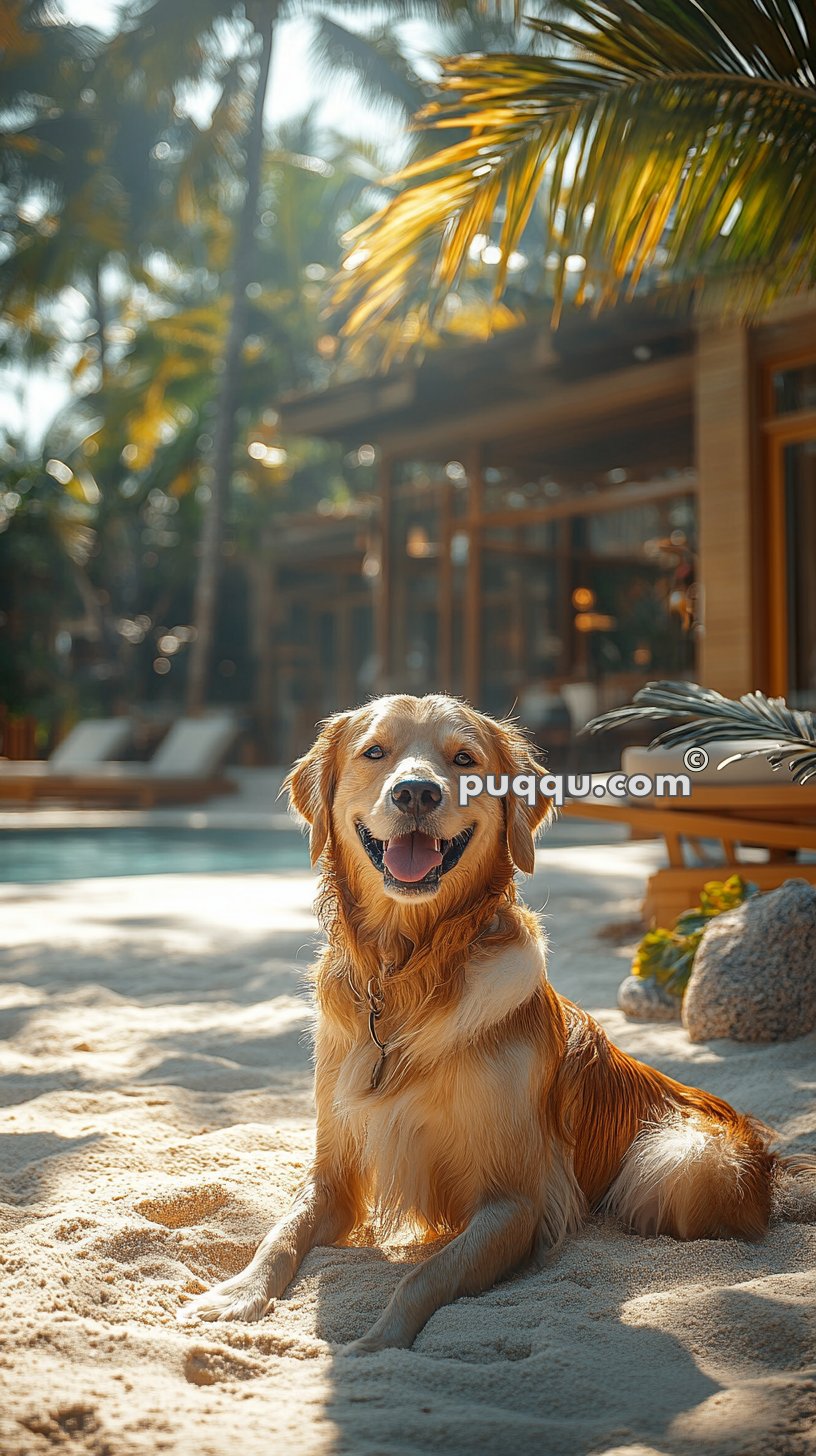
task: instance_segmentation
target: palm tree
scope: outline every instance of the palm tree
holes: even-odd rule
[[[252,282],[257,253],[255,233],[263,151],[263,121],[274,32],[278,22],[289,14],[307,12],[319,20],[325,7],[317,0],[218,0],[207,0],[204,16],[198,1],[154,0],[141,20],[151,30],[154,49],[173,54],[166,38],[168,34],[211,36],[215,19],[243,29],[243,57],[254,60],[244,94],[248,121],[240,166],[244,189],[235,220],[231,268],[231,315],[224,356],[221,362],[209,498],[201,538],[194,613],[196,632],[188,680],[188,706],[192,712],[202,709],[206,696],[216,611],[224,516],[234,455],[236,409],[240,395],[241,358],[247,331],[246,289]],[[382,98],[404,104],[410,96],[410,82],[385,31],[382,38],[379,70]],[[469,0],[392,0],[388,7],[389,22],[424,14],[436,22],[467,11]],[[324,24],[322,37],[329,53],[333,42],[347,65],[355,63],[355,34],[336,24],[332,37]],[[371,0],[343,0],[338,9],[352,13],[371,9]],[[471,0],[477,11],[481,0]]]
[[[277,3],[258,8],[256,25],[259,44],[256,81],[252,93],[250,120],[245,143],[245,189],[235,230],[232,259],[231,313],[223,358],[215,427],[209,502],[204,516],[193,612],[196,635],[192,649],[188,681],[188,707],[195,712],[204,706],[213,639],[223,536],[224,508],[231,476],[236,412],[238,408],[242,353],[247,333],[248,302],[246,289],[251,284],[256,253],[255,238],[261,177],[263,141],[263,119],[268,85]]]
[[[465,55],[444,63],[440,95],[420,112],[416,125],[441,139],[454,133],[457,139],[402,169],[399,194],[356,230],[335,294],[347,335],[363,341],[375,334],[392,348],[409,310],[430,327],[460,277],[476,237],[498,223],[494,298],[507,287],[507,263],[521,244],[536,208],[544,209],[554,320],[572,279],[577,302],[590,297],[597,308],[631,294],[644,279],[684,294],[700,295],[719,311],[748,316],[780,295],[806,289],[816,283],[816,19],[812,5],[785,0],[698,0],[691,6],[673,1],[571,0],[571,18],[529,22],[553,45],[550,55]]]
[[[96,219],[91,195],[95,185],[95,170],[89,155],[97,139],[92,114],[79,98],[101,45],[101,38],[88,27],[55,25],[43,0],[15,0],[4,13],[0,67],[3,101],[0,123],[0,218],[7,241],[0,269],[0,297],[4,318],[4,351],[7,357],[38,359],[49,354],[56,342],[45,305],[68,285],[88,286],[98,255],[94,234]],[[83,248],[68,216],[72,200],[84,222]],[[73,234],[71,246],[64,246],[66,234]]]
[[[232,472],[235,437],[235,419],[240,396],[242,355],[247,332],[247,288],[252,282],[257,253],[256,233],[263,152],[263,117],[267,93],[274,32],[278,21],[289,12],[304,10],[296,0],[208,0],[203,9],[198,0],[185,4],[175,0],[154,0],[140,17],[140,25],[150,33],[152,53],[172,62],[172,46],[167,39],[182,34],[198,36],[203,47],[211,43],[220,22],[238,35],[245,80],[243,98],[248,120],[237,169],[243,180],[243,194],[235,214],[230,275],[230,319],[221,366],[209,486],[210,492],[201,536],[194,611],[196,632],[188,679],[188,705],[191,711],[200,711],[206,698],[215,621],[222,548],[224,514]],[[393,16],[448,10],[448,5],[418,0],[398,0],[389,7]],[[346,9],[366,9],[366,0],[344,0]]]
[[[121,471],[117,440],[126,439],[130,454],[140,440],[139,496],[195,478],[201,411],[214,395],[213,420],[204,431],[212,437],[194,609],[197,632],[188,681],[191,707],[204,705],[212,647],[225,522],[239,431],[238,404],[272,395],[286,375],[253,368],[245,347],[249,332],[259,332],[287,352],[292,376],[314,341],[309,312],[290,280],[291,305],[277,306],[262,328],[247,288],[262,288],[270,241],[258,228],[265,168],[276,164],[262,133],[274,25],[281,14],[303,8],[293,0],[195,0],[133,0],[123,13],[122,29],[105,45],[96,35],[83,36],[74,70],[68,78],[58,48],[74,45],[71,27],[56,24],[45,0],[15,0],[22,27],[17,76],[7,90],[27,103],[10,109],[11,127],[0,139],[0,162],[13,177],[16,199],[38,188],[49,201],[48,227],[18,219],[15,250],[0,270],[2,300],[20,316],[27,351],[59,350],[59,334],[42,331],[42,302],[72,284],[86,293],[92,337],[78,365],[103,364],[87,404],[105,412],[105,429],[93,439],[91,466],[108,498]],[[348,29],[335,19],[321,28],[335,50],[330,64],[355,65],[378,99],[391,98],[407,112],[427,93],[386,29],[370,38]],[[177,101],[185,84],[203,77],[219,88],[211,125],[202,131],[178,113]],[[401,0],[388,8],[391,19],[418,14],[468,23],[468,0]],[[166,323],[142,331],[127,300],[136,285],[146,286],[171,313]],[[185,300],[151,281],[151,260],[162,253],[191,295]],[[221,276],[218,302],[196,296],[190,280],[197,263]],[[130,369],[127,349],[118,343],[109,350],[116,366],[108,378],[106,341],[122,334],[123,315],[129,315],[124,332],[139,334]],[[34,30],[41,50],[46,43],[57,51],[54,64],[25,71]],[[209,361],[196,377],[189,372],[191,353]],[[113,277],[120,297],[102,297],[105,276]],[[360,196],[361,180],[345,176],[346,195]],[[278,257],[281,267],[301,268],[307,259]],[[366,10],[366,0],[346,0],[347,11]],[[329,268],[334,267],[334,232],[330,250],[320,253]],[[29,94],[46,102],[30,116]],[[165,427],[174,435],[168,445],[158,443]],[[319,20],[322,7],[316,3],[306,7]],[[153,350],[155,369],[143,367]],[[330,228],[337,210],[325,212]],[[179,409],[187,422],[177,427]]]
[[[80,339],[85,341],[80,363],[82,375],[91,364],[100,390],[106,383],[108,328],[134,285],[144,284],[152,261],[189,252],[191,198],[205,194],[241,120],[226,103],[216,108],[202,147],[202,132],[176,109],[176,89],[168,81],[166,56],[158,66],[132,12],[123,13],[123,28],[108,41],[92,29],[65,23],[48,0],[14,0],[3,30],[0,69],[4,101],[0,118],[0,219],[7,241],[0,267],[0,302],[4,316],[2,354],[22,366],[51,358],[63,364]],[[219,81],[227,104],[234,93],[234,64],[220,64],[189,36],[179,38],[173,57],[174,79]],[[64,337],[64,295],[73,288],[70,309],[75,324],[73,341]],[[85,317],[78,309],[84,297]]]
[[[87,709],[120,689],[150,699],[158,685],[153,666],[169,624],[184,624],[161,695],[179,699],[192,652],[190,586],[194,579],[203,508],[197,487],[207,479],[200,436],[211,433],[229,317],[229,300],[214,286],[229,255],[232,232],[215,193],[201,206],[188,250],[194,261],[156,281],[148,299],[139,293],[118,303],[110,325],[110,367],[104,384],[74,398],[53,422],[40,451],[9,453],[5,484],[21,498],[7,524],[0,518],[0,573],[12,597],[28,601],[27,554],[40,552],[47,508],[56,621],[75,618],[77,593],[94,638],[70,663],[46,647],[37,655],[42,676],[49,653],[54,681],[83,690]],[[260,237],[247,316],[248,340],[240,361],[240,407],[236,417],[234,486],[224,504],[224,555],[231,559],[231,581],[245,583],[250,606],[245,661],[251,675],[256,737],[272,752],[276,715],[268,541],[279,512],[306,509],[325,497],[345,498],[363,483],[355,469],[344,470],[340,448],[280,439],[269,404],[284,388],[314,386],[327,372],[315,342],[325,333],[320,283],[338,266],[340,213],[362,216],[369,178],[378,175],[375,151],[322,133],[309,115],[280,126],[265,141],[258,211],[274,213],[278,223]],[[22,699],[31,686],[22,648],[6,668]],[[56,720],[66,709],[65,692],[45,701],[38,691],[36,707],[43,719]],[[89,335],[80,363],[86,378],[96,362],[95,337]],[[251,441],[266,441],[273,459],[247,452]],[[230,634],[219,620],[214,637],[224,645]],[[184,258],[181,240],[173,248]]]

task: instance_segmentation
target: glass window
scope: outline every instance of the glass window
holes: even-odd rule
[[[367,536],[351,523],[333,524],[325,519],[282,521],[271,591],[275,622],[268,648],[280,726],[279,752],[288,759],[305,750],[313,739],[315,722],[332,712],[365,698],[374,688],[376,669],[371,581],[363,570]]]
[[[392,485],[390,514],[391,528],[391,583],[389,609],[390,655],[389,689],[421,693],[435,686],[439,665],[439,595],[440,561],[443,548],[443,505],[446,491],[453,491],[453,486],[442,465],[405,461],[396,467]]]
[[[499,716],[512,712],[520,697],[529,693],[534,684],[551,681],[563,671],[568,636],[567,591],[567,562],[557,543],[564,539],[566,522],[550,522],[511,528],[487,528],[483,534],[481,552],[481,707]]]
[[[390,496],[389,689],[422,693],[435,690],[466,691],[465,664],[478,669],[477,705],[497,716],[516,712],[549,749],[568,744],[577,729],[594,713],[627,701],[649,677],[693,677],[695,656],[696,480],[683,433],[667,445],[663,466],[655,462],[652,442],[638,465],[632,453],[606,451],[606,469],[596,468],[593,482],[578,459],[560,461],[559,473],[521,458],[504,465],[497,445],[484,466],[485,522],[474,526],[464,517],[469,489],[462,461],[401,462],[395,467]],[[468,593],[473,530],[477,531],[478,601],[472,603]],[[542,520],[535,516],[556,506],[557,518]],[[602,509],[613,490],[614,509]]]
[[[788,631],[788,700],[792,705],[811,710],[816,709],[816,439],[789,444],[784,449],[785,522],[788,566],[786,583]]]
[[[508,512],[552,505],[564,495],[565,487],[558,481],[545,474],[539,476],[531,475],[527,478],[516,469],[489,465],[483,471],[483,508],[485,513]]]
[[[597,712],[628,701],[635,690],[651,677],[690,678],[694,674],[696,586],[695,581],[696,513],[694,496],[680,495],[662,500],[517,527],[486,527],[482,534],[480,616],[481,668],[480,705],[497,715],[516,710],[542,743],[555,750]]]
[[[773,408],[776,414],[785,414],[802,410],[816,409],[816,361],[798,367],[772,371]]]
[[[693,674],[695,645],[694,630],[696,599],[695,566],[695,512],[693,499],[688,497],[612,513],[614,520],[592,517],[573,521],[572,587],[573,670],[599,686],[599,707],[606,708],[625,701],[647,677],[683,678]]]
[[[665,540],[666,548],[689,544],[694,548],[695,514],[693,497],[684,497],[670,503],[659,502],[633,505],[610,511],[602,511],[588,517],[587,542],[590,551],[599,555],[653,556],[659,552],[661,540]]]

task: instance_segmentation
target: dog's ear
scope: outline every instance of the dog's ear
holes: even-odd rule
[[[535,834],[543,822],[550,816],[553,800],[540,792],[539,783],[546,770],[535,760],[531,746],[520,730],[512,722],[494,722],[494,729],[498,743],[502,774],[508,774],[509,790],[504,799],[507,844],[513,863],[525,873],[532,874],[535,868]],[[521,774],[534,782],[533,803],[528,802],[530,795],[522,796],[513,792],[512,783]]]
[[[317,862],[329,838],[331,826],[331,808],[334,795],[338,762],[338,753],[343,731],[351,715],[347,713],[339,713],[325,720],[321,726],[321,732],[311,749],[297,761],[284,781],[281,792],[288,791],[291,805],[310,825],[310,859],[313,866]]]

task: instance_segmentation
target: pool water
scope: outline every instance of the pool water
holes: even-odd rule
[[[39,883],[91,878],[201,872],[309,870],[307,841],[295,830],[234,830],[161,827],[119,827],[108,829],[82,829],[14,830],[0,833],[0,882]]]

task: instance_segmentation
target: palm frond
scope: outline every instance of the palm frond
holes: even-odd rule
[[[581,291],[599,306],[632,292],[647,272],[651,280],[696,285],[710,270],[730,281],[727,307],[750,312],[761,276],[764,298],[806,288],[816,283],[816,21],[789,4],[747,0],[703,0],[691,7],[661,0],[644,7],[633,0],[573,0],[573,21],[531,21],[561,49],[550,55],[468,55],[444,62],[439,97],[419,114],[415,125],[441,139],[451,130],[459,134],[450,144],[415,160],[394,179],[399,194],[357,230],[335,296],[348,335],[399,328],[407,312],[423,304],[429,319],[465,265],[474,237],[503,214],[501,245],[504,257],[519,247],[534,204],[544,206],[550,247],[559,260],[553,278],[555,316],[561,306],[571,268],[581,270]],[[502,267],[496,274],[496,297],[506,284]]]
[[[532,21],[543,21],[565,15],[569,6],[550,0],[525,0],[515,5],[510,0],[505,4],[485,0],[480,4],[460,5],[453,17],[443,22],[440,28],[443,44],[437,48],[445,56],[501,51],[509,49],[525,53],[552,49],[551,44],[541,27],[533,25]]]
[[[329,16],[320,15],[315,18],[310,49],[312,61],[319,76],[330,77],[343,72],[352,78],[360,95],[378,107],[389,105],[404,115],[412,115],[424,104],[428,93],[406,61],[403,50],[392,29],[385,27],[364,34],[341,25]]]
[[[775,769],[786,763],[795,783],[804,783],[816,776],[816,719],[812,714],[790,707],[780,698],[769,699],[761,692],[747,693],[737,700],[730,699],[711,689],[689,682],[651,682],[636,693],[632,704],[606,713],[588,723],[585,730],[593,734],[637,722],[682,718],[683,722],[665,730],[652,740],[650,747],[700,746],[721,741],[753,742],[774,739],[773,746],[745,748],[723,762],[764,755]]]

